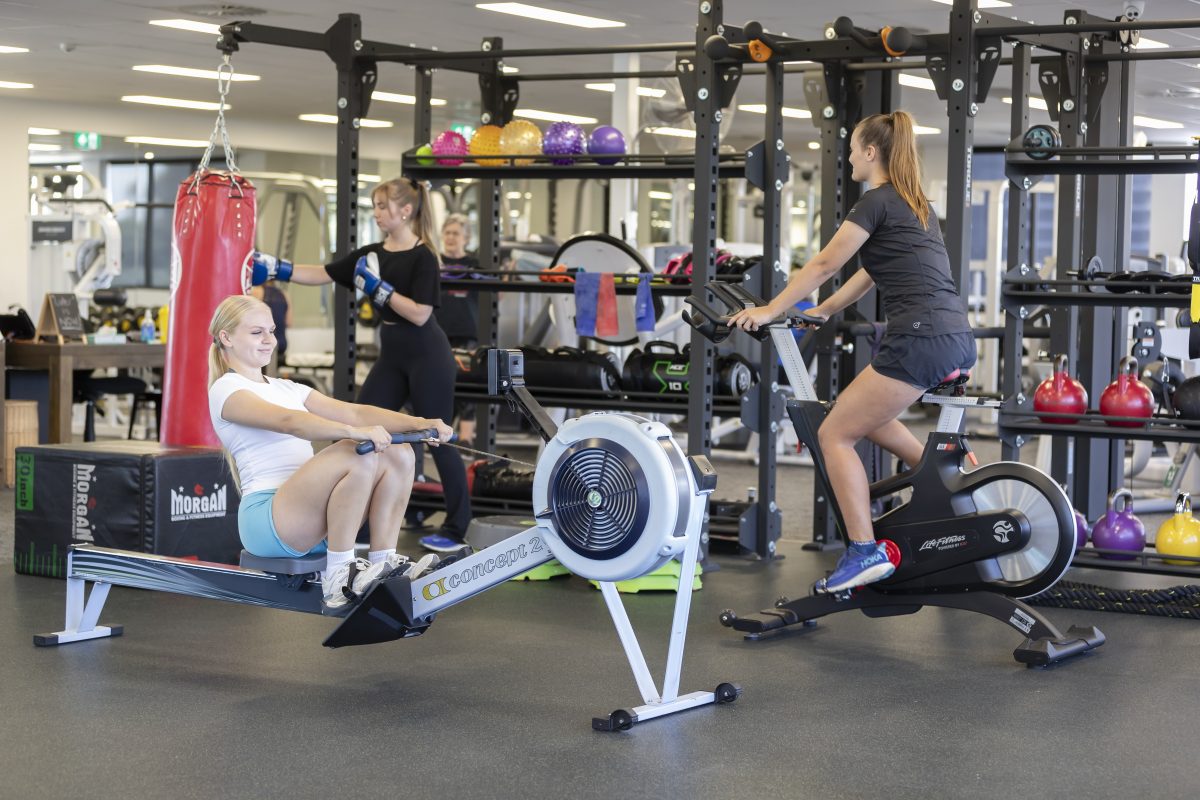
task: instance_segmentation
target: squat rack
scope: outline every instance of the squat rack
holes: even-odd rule
[[[231,54],[243,43],[259,43],[324,52],[334,63],[338,73],[337,126],[336,253],[345,254],[357,246],[359,124],[369,108],[380,62],[402,63],[415,68],[413,143],[420,144],[431,140],[432,69],[443,68],[478,74],[482,101],[481,123],[503,125],[514,114],[521,80],[568,79],[566,75],[513,75],[502,72],[503,58],[675,52],[676,71],[576,73],[574,77],[602,78],[677,77],[695,107],[698,157],[686,164],[670,163],[665,156],[610,168],[592,164],[549,168],[539,166],[471,169],[468,174],[481,180],[480,217],[493,223],[480,231],[480,262],[484,270],[499,268],[501,177],[572,177],[574,173],[596,177],[694,177],[696,215],[692,240],[708,245],[694,248],[692,294],[703,297],[704,285],[714,277],[715,213],[700,213],[704,209],[715,211],[718,178],[744,174],[744,166],[718,154],[718,127],[723,109],[729,104],[741,70],[730,66],[718,72],[700,46],[715,30],[714,18],[703,9],[696,41],[606,47],[505,49],[500,37],[483,38],[479,51],[447,52],[364,40],[361,19],[357,14],[340,14],[337,22],[322,34],[242,22],[223,25],[218,49]],[[695,332],[692,339],[688,427],[690,454],[706,454],[710,451],[714,396],[713,345]],[[343,400],[353,396],[356,352],[353,295],[338,287],[334,307],[335,333],[334,394]],[[741,543],[764,556],[772,554],[779,534],[779,515],[774,499],[774,434],[761,447],[770,457],[759,467],[759,505],[773,517],[771,524],[741,534]],[[498,323],[494,292],[480,291],[480,339],[494,341]],[[775,182],[777,171],[786,179],[786,161],[776,159],[763,169],[764,178]],[[406,168],[415,177],[437,176],[439,169],[405,161]],[[486,448],[495,440],[495,413],[488,413],[488,425],[481,428]],[[772,247],[778,253],[778,199],[775,200]],[[779,405],[771,392],[762,392],[760,404]]]

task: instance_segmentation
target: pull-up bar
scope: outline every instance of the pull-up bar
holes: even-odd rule
[[[673,43],[655,43],[615,46],[572,48],[543,48],[500,50],[446,51],[422,51],[418,60],[422,63],[447,62],[485,58],[492,59],[592,55],[612,55],[641,53],[695,51],[695,42],[677,42]]]
[[[1044,34],[1109,32],[1118,33],[1125,31],[1156,30],[1179,28],[1200,28],[1200,18],[1165,20],[1115,21],[1065,23],[1038,25],[1020,25],[985,27],[976,28],[976,37],[1000,37]]]

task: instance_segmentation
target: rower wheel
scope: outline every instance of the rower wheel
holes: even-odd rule
[[[663,424],[625,413],[595,413],[566,421],[548,443],[538,462],[532,493],[537,522],[553,555],[569,570],[591,580],[614,582],[636,578],[662,567],[666,561],[681,554],[690,536],[697,536],[704,496],[698,492],[686,457]]]

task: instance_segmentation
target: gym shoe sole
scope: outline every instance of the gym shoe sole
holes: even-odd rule
[[[895,567],[889,561],[869,568],[858,574],[854,578],[832,586],[825,582],[823,586],[816,588],[819,593],[838,593],[882,580],[894,573]]]
[[[368,564],[360,558],[356,562],[360,568],[353,578],[354,586],[339,581],[336,594],[332,596],[323,594],[322,601],[322,613],[331,616],[345,616],[378,584],[389,568],[387,562],[380,562],[376,564]],[[346,597],[342,590],[348,587],[355,593],[355,597]],[[348,568],[347,575],[343,580],[350,581]]]
[[[457,551],[464,547],[466,543],[453,540],[443,536],[437,535],[422,537],[419,541],[421,546],[436,553],[452,553]]]

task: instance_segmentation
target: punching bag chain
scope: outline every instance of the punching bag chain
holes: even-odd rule
[[[234,76],[234,70],[231,63],[231,57],[229,53],[224,53],[222,62],[217,71],[218,78],[219,104],[216,121],[208,145],[201,161],[197,175],[206,171],[216,144],[218,135],[220,135],[224,152],[226,165],[231,173],[238,173],[234,149],[230,142],[225,117],[225,112],[228,92]]]

